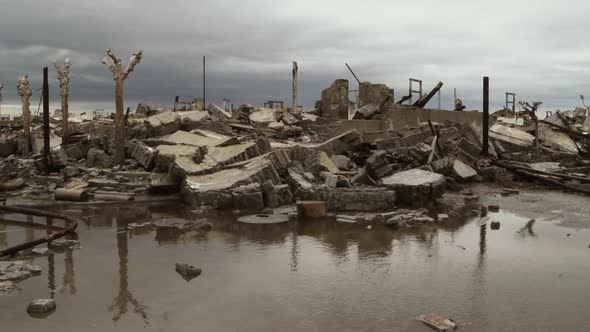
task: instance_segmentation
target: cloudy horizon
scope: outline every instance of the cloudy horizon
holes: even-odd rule
[[[0,1],[0,82],[5,84],[3,109],[14,109],[20,103],[15,84],[20,75],[28,73],[33,90],[41,86],[42,66],[50,66],[51,99],[53,104],[59,103],[58,86],[50,61],[71,58],[71,104],[112,104],[114,86],[111,74],[100,62],[106,48],[110,48],[127,63],[130,55],[142,47],[145,56],[125,83],[126,106],[141,101],[158,104],[172,104],[175,95],[187,100],[202,95],[202,55],[207,57],[207,101],[218,103],[228,97],[236,105],[247,103],[262,105],[265,100],[291,100],[291,60],[299,64],[299,104],[309,109],[320,96],[321,91],[338,78],[348,79],[352,90],[358,85],[343,63],[348,62],[361,80],[386,84],[395,89],[396,99],[407,94],[408,77],[424,79],[424,89],[429,91],[439,80],[443,82],[443,108],[451,108],[454,87],[469,109],[481,109],[482,76],[490,76],[492,110],[503,106],[505,92],[516,92],[518,100],[543,100],[545,109],[572,108],[580,104],[578,95],[590,92],[584,81],[590,72],[590,47],[584,43],[585,19],[590,3],[582,1],[542,2],[525,1],[467,2],[454,0],[443,3],[432,1],[399,4],[389,1],[365,1],[361,4],[345,1],[301,1],[294,3],[275,1],[201,1],[197,3],[172,0],[166,2],[109,0],[90,3],[67,0],[44,2],[27,0],[16,2]],[[33,110],[39,95],[37,91],[31,100]],[[428,106],[437,107],[436,97]]]

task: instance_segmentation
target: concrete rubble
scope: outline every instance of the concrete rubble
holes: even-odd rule
[[[23,143],[18,127],[6,131],[0,146],[0,190],[9,195],[45,195],[52,198],[55,191],[80,190],[87,192],[90,201],[123,201],[175,195],[193,207],[258,211],[305,202],[323,202],[328,212],[392,212],[411,206],[430,204],[441,198],[447,190],[460,190],[463,184],[473,181],[495,181],[502,173],[497,162],[508,162],[510,167],[526,167],[528,172],[545,172],[539,176],[551,177],[556,173],[575,182],[577,187],[584,187],[590,171],[588,128],[588,113],[586,109],[556,113],[541,121],[537,138],[530,118],[525,117],[520,121],[507,121],[507,112],[493,116],[489,132],[488,156],[481,156],[483,145],[482,113],[431,110],[423,108],[424,97],[413,105],[404,105],[405,96],[398,102],[392,89],[383,84],[360,82],[356,103],[349,101],[349,85],[347,80],[339,79],[322,92],[313,110],[297,113],[284,107],[261,107],[245,104],[236,109],[225,109],[213,104],[187,110],[141,104],[126,119],[125,161],[115,166],[113,136],[114,120],[96,115],[70,116],[70,143],[61,146],[61,114],[57,113],[51,119],[52,148],[49,169],[44,166],[42,155],[42,136],[35,136],[33,155],[23,156]],[[425,213],[413,215],[407,213],[387,219],[384,223],[401,227],[416,221],[426,223],[449,218]],[[194,226],[178,221],[171,224],[156,223],[155,227],[161,231],[172,229],[181,231]],[[36,117],[32,121],[38,134],[41,125],[40,118]],[[557,163],[547,168],[540,163]],[[471,196],[465,196],[465,200],[477,200]]]

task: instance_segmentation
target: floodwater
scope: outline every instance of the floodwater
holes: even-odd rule
[[[209,216],[216,228],[205,235],[193,234],[172,238],[150,231],[126,231],[125,224],[188,214],[181,206],[117,207],[62,211],[66,213],[81,213],[86,221],[77,228],[82,248],[29,260],[43,268],[43,274],[19,283],[22,290],[14,295],[0,297],[0,320],[2,331],[223,331],[431,331],[414,319],[417,315],[431,312],[454,319],[464,331],[587,331],[590,308],[590,210],[587,197],[560,193],[537,193],[506,197],[485,197],[483,203],[494,202],[508,208],[491,214],[491,221],[501,221],[500,230],[491,230],[489,224],[478,225],[478,217],[459,217],[444,226],[398,231],[377,227],[370,229],[328,221],[303,221],[280,224],[240,224],[230,214]],[[45,228],[22,227],[13,222],[0,225],[0,248],[45,235]],[[26,312],[27,304],[34,298],[56,298],[57,310],[46,318],[32,318]],[[191,263],[203,269],[203,274],[188,283],[174,271],[175,262]],[[4,215],[3,219],[28,220],[24,216]],[[533,213],[536,221],[531,227],[526,227]],[[44,224],[43,218],[33,218],[34,223]]]

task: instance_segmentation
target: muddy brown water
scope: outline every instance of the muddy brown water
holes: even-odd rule
[[[43,268],[43,274],[19,283],[22,290],[14,295],[0,297],[0,324],[2,331],[319,331],[431,331],[414,319],[418,315],[432,312],[455,319],[464,331],[587,331],[590,306],[590,210],[587,197],[560,193],[535,192],[508,197],[492,196],[483,198],[483,203],[499,203],[503,209],[498,213],[490,213],[491,221],[501,221],[501,230],[491,230],[489,224],[478,226],[476,217],[458,218],[441,227],[425,227],[402,232],[376,227],[370,230],[329,220],[260,225],[240,224],[232,214],[209,216],[216,228],[205,235],[194,233],[176,237],[149,231],[126,231],[125,224],[187,215],[182,206],[161,206],[72,210],[67,213],[80,213],[88,219],[77,229],[82,248],[29,260]],[[0,222],[0,249],[44,234],[45,229]],[[53,297],[57,303],[57,310],[46,318],[32,318],[26,312],[26,306],[32,299]],[[202,275],[188,283],[175,272],[175,262],[187,262],[203,269]],[[27,217],[4,214],[3,219],[27,221]],[[525,227],[532,216],[537,218],[534,226]],[[34,223],[44,224],[43,218],[33,218]]]

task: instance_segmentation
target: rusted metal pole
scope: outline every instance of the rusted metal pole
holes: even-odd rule
[[[49,98],[48,75],[48,67],[43,67],[43,84],[42,88],[43,100],[43,121],[44,143],[44,153],[43,151],[45,171],[46,175],[49,175],[50,163],[50,143],[49,110]]]
[[[345,64],[346,66],[354,77],[359,85],[360,85],[361,82],[360,81],[350,67],[346,62]]]
[[[203,56],[203,98],[202,96],[203,102],[203,110],[206,110],[206,95],[205,97],[206,91],[206,71],[205,67],[206,63],[205,56]]]
[[[489,156],[488,146],[489,148],[489,77],[485,76],[483,79],[483,125],[482,123],[483,129],[483,133],[482,156]]]
[[[292,64],[292,112],[294,113],[298,113],[297,98],[297,81],[298,67],[297,62],[293,61]]]

